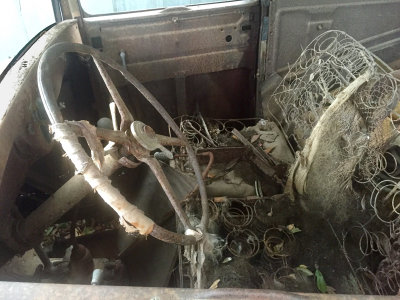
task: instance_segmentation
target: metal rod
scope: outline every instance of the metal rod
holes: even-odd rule
[[[115,102],[110,102],[109,105],[111,117],[112,118],[113,130],[118,130],[117,118],[116,111],[116,106]]]
[[[252,151],[255,156],[256,157],[252,159],[253,161],[260,169],[262,171],[268,176],[272,177],[275,173],[275,171],[272,166],[270,162],[265,158],[263,153],[258,149],[251,144],[237,129],[233,129],[232,132],[239,140],[241,142]]]
[[[182,140],[178,138],[170,137],[162,135],[156,134],[156,137],[160,144],[164,146],[183,146],[184,148],[185,144],[182,141]]]
[[[195,237],[191,235],[187,235],[175,233],[167,230],[155,224],[153,230],[153,231],[149,234],[155,238],[168,243],[171,243],[179,245],[191,245],[196,243],[197,241]]]
[[[62,22],[63,20],[62,12],[61,11],[60,0],[51,0],[52,4],[53,11],[56,23]]]
[[[106,86],[119,111],[121,117],[121,121],[120,130],[124,131],[129,128],[130,125],[133,121],[133,117],[127,107],[120,95],[117,89],[105,68],[99,60],[95,57],[92,58]]]
[[[203,172],[202,175],[204,180],[206,178],[214,162],[214,156],[212,152],[210,151],[207,152],[197,153],[197,156],[209,156],[209,161],[206,168]],[[199,188],[199,186],[197,183],[196,185],[191,192],[187,195],[183,201],[185,202],[197,192]],[[174,156],[178,157],[183,156],[188,156],[185,154],[179,154]]]
[[[96,136],[103,140],[110,141],[123,145],[130,143],[129,138],[123,131],[117,130],[113,130],[102,128],[96,127]],[[160,144],[166,146],[184,146],[183,142],[180,139],[157,134],[156,137]],[[80,127],[73,123],[67,122],[77,135],[81,136],[82,132],[81,133]]]
[[[181,205],[180,201],[176,198],[175,194],[166,177],[160,165],[156,159],[147,157],[140,160],[148,165],[158,180],[160,184],[168,198],[176,213],[183,225],[185,230],[190,229],[194,230],[194,227],[190,223],[188,218]]]

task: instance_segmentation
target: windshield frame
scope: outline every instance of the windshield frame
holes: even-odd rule
[[[41,37],[53,27],[58,23],[52,23],[45,28],[43,29],[27,42],[11,60],[3,70],[1,71],[0,76],[0,82],[2,81],[9,71],[26,53],[34,44]]]
[[[199,7],[205,8],[207,9],[218,8],[222,6],[237,6],[234,4],[240,2],[240,5],[251,2],[258,2],[255,0],[220,0],[217,2],[195,4],[176,6],[165,7],[140,10],[123,11],[119,12],[114,12],[99,14],[92,14],[86,11],[83,7],[81,1],[83,0],[78,0],[79,9],[80,9],[82,17],[86,18],[103,17],[120,15],[133,14],[139,14],[139,15],[148,13],[151,15],[165,11],[182,10],[186,10],[184,9],[190,10],[195,9]]]

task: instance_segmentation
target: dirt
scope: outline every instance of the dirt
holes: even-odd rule
[[[317,267],[322,273],[327,285],[336,293],[351,294],[362,294],[354,275],[334,234],[328,220],[304,211],[300,205],[290,205],[286,209],[277,211],[274,217],[269,221],[276,226],[265,225],[264,230],[274,227],[278,228],[280,224],[283,229],[290,224],[294,224],[300,231],[293,234],[294,242],[290,247],[291,256],[280,259],[274,259],[265,255],[262,234],[258,235],[260,239],[260,249],[254,257],[247,259],[235,257],[228,249],[224,249],[222,261],[211,267],[207,277],[209,286],[216,280],[220,278],[219,287],[252,288],[262,288],[277,289],[295,292],[319,292],[314,274]],[[307,277],[296,269],[303,264],[313,274]],[[246,227],[254,232],[258,232],[254,223]],[[230,231],[223,228],[220,232],[222,237]],[[223,259],[232,258],[229,262],[222,263]],[[286,273],[281,276],[281,272]]]

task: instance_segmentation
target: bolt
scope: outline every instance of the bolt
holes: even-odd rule
[[[267,121],[263,119],[262,118],[259,122],[260,128],[260,130],[266,130],[267,128],[266,129],[267,123]]]

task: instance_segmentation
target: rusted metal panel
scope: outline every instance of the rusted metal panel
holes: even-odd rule
[[[304,47],[310,43],[314,38],[323,32],[334,29],[344,31],[359,41],[367,48],[386,62],[390,63],[398,58],[398,52],[400,27],[400,21],[398,17],[398,12],[400,8],[400,1],[396,0],[385,1],[375,0],[370,1],[358,0],[277,0],[270,1],[269,36],[266,65],[267,76],[275,72],[282,74],[288,70],[288,64],[294,63]]]
[[[239,68],[255,69],[259,27],[259,10],[258,1],[234,1],[229,3],[209,5],[201,5],[179,10],[161,10],[87,18],[83,19],[84,30],[93,46],[101,47],[103,52],[121,63],[120,53],[122,48],[126,55],[127,68],[143,82],[172,78]]]
[[[42,36],[9,71],[0,84],[0,93],[2,96],[0,100],[0,138],[2,142],[2,146],[0,149],[0,183],[2,178],[5,165],[13,143],[17,136],[22,136],[27,133],[36,131],[37,122],[35,123],[32,114],[36,106],[36,102],[39,98],[36,85],[36,72],[38,59],[46,48],[50,45],[64,40],[81,42],[77,26],[76,21],[67,21],[54,26],[51,30]]]
[[[48,152],[52,146],[43,133],[43,125],[40,116],[38,103],[39,97],[36,84],[36,72],[38,59],[48,46],[58,42],[67,40],[77,42],[81,41],[76,21],[67,21],[56,25],[35,42],[32,46],[8,72],[0,84],[0,92],[2,96],[0,100],[0,187],[0,238],[7,242],[12,234],[12,229],[10,209],[25,178],[27,167],[38,158]],[[8,178],[14,178],[11,186],[5,179],[6,173]],[[26,166],[21,169],[21,161]]]

